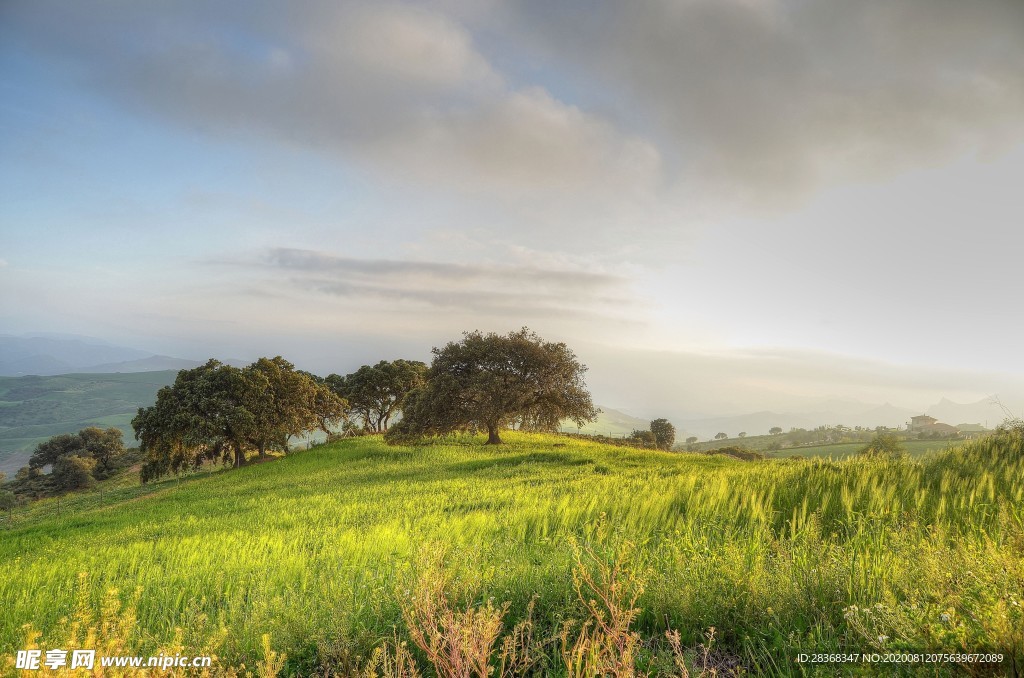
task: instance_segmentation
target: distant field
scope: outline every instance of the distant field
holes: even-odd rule
[[[856,454],[865,447],[866,443],[859,442],[857,443],[844,443],[783,449],[769,454],[778,457],[830,457],[834,459],[843,459]],[[947,440],[915,440],[902,443],[909,454],[916,457],[932,451],[941,451],[957,445],[961,445],[965,441]]]
[[[173,370],[154,372],[105,374],[76,374],[49,376],[0,377],[0,471],[11,474],[24,464],[30,451],[40,442],[54,435],[73,432],[90,425],[120,428],[125,434],[126,444],[134,443],[130,421],[139,407],[152,404],[160,387],[172,383],[177,373]]]

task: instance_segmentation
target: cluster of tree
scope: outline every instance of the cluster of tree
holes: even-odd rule
[[[153,406],[140,408],[132,423],[144,457],[142,482],[200,466],[204,461],[217,459],[238,467],[244,465],[252,452],[264,459],[270,451],[287,452],[291,438],[317,430],[330,434],[347,416],[348,403],[320,378],[295,369],[291,363],[278,356],[272,359],[262,358],[244,368],[238,368],[212,360],[197,368],[180,371],[173,385],[161,389]]]
[[[851,427],[839,424],[832,426],[819,426],[812,429],[793,428],[787,433],[780,436],[784,444],[789,447],[804,445],[829,444],[848,442],[869,442],[876,436],[887,433],[894,433],[894,431],[882,426],[871,428],[859,426]]]
[[[583,379],[586,369],[564,343],[546,342],[527,328],[504,335],[476,331],[464,333],[464,340],[433,349],[433,360],[423,376],[423,383],[410,391],[403,400],[402,419],[387,431],[386,440],[393,442],[407,442],[428,436],[443,435],[458,431],[488,431],[488,444],[501,444],[500,431],[513,426],[522,430],[555,431],[563,420],[569,419],[581,426],[595,419],[597,413]]]
[[[767,436],[748,438],[747,432],[740,432],[735,437],[744,441],[746,447],[771,451],[800,446],[858,442],[870,442],[875,436],[885,433],[895,433],[894,430],[879,426],[874,428],[858,426],[850,427],[840,424],[832,426],[824,425],[811,429],[793,428],[787,433],[783,433],[783,429],[777,426],[770,428]],[[695,450],[702,446],[695,435],[686,439],[688,449]],[[725,441],[732,437],[725,432],[718,432],[709,443]]]
[[[650,426],[649,430],[633,430],[631,437],[633,440],[638,441],[648,446],[664,450],[671,450],[675,442],[676,429],[667,419],[660,418],[650,422]]]
[[[371,433],[383,433],[387,431],[392,420],[400,414],[406,398],[410,392],[424,385],[428,366],[422,362],[399,359],[391,362],[382,361],[372,366],[364,365],[355,372],[344,376],[330,374],[324,382],[339,396],[348,402],[348,418],[360,421],[364,432]]]
[[[8,485],[12,494],[34,498],[63,494],[67,492],[92,486],[95,482],[109,477],[133,461],[123,443],[121,430],[115,428],[101,429],[97,427],[87,427],[74,434],[57,435],[38,445],[31,455],[28,465],[19,470],[14,479]]]

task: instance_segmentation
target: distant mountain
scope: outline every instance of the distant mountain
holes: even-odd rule
[[[702,439],[709,439],[721,431],[732,437],[743,431],[751,435],[765,435],[773,426],[778,426],[787,431],[791,428],[813,428],[828,422],[809,414],[791,414],[763,411],[742,415],[685,420],[676,423],[677,429],[681,428],[690,434]],[[681,435],[677,432],[677,439],[682,439]]]
[[[962,404],[943,398],[939,403],[928,408],[925,413],[937,419],[941,422],[954,425],[961,423],[979,424],[991,429],[1000,424],[1007,417],[1002,409],[990,397],[974,403]]]
[[[112,344],[94,338],[74,335],[39,335],[28,336],[0,335],[0,376],[50,376],[78,373],[96,374],[149,372],[154,371],[190,369],[203,364],[199,361],[168,356]],[[221,362],[237,367],[244,366],[247,362],[236,359],[226,359]]]
[[[601,411],[595,422],[590,423],[578,430],[582,433],[594,435],[596,434],[617,437],[630,434],[635,430],[647,430],[650,424],[650,420],[636,417],[619,410],[604,406],[598,406]],[[562,430],[566,432],[577,432],[577,427],[572,422],[563,422]]]
[[[53,337],[0,335],[0,376],[43,375],[53,375],[77,371],[106,364],[127,362],[149,357],[152,353],[132,348],[108,344],[86,338],[57,338]]]
[[[886,402],[884,405],[876,407],[862,413],[852,420],[849,425],[857,426],[858,425],[870,427],[885,426],[894,428],[905,425],[912,417],[920,413],[910,409],[898,407]]]
[[[84,373],[128,373],[190,369],[200,366],[202,362],[161,355],[153,355],[148,357],[135,360],[104,364],[81,369],[77,372]],[[234,360],[229,363],[234,364]]]

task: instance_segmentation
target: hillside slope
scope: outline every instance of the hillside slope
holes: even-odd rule
[[[59,632],[77,597],[76,578],[83,572],[88,600],[99,601],[110,586],[126,593],[138,589],[137,612],[147,648],[173,639],[175,626],[190,629],[190,646],[217,636],[220,656],[252,666],[265,632],[277,650],[288,652],[288,671],[307,676],[316,667],[348,668],[394,632],[407,639],[400,607],[421,571],[411,567],[419,552],[445,553],[447,588],[458,602],[509,602],[506,629],[523,616],[534,597],[538,639],[549,637],[583,612],[572,584],[573,538],[593,545],[599,553],[629,552],[629,542],[637,546],[629,563],[644,583],[636,630],[656,648],[667,624],[680,631],[684,644],[693,648],[714,626],[717,652],[753,672],[788,674],[797,651],[855,652],[909,649],[1021,652],[1018,635],[1024,619],[1010,601],[1024,601],[1024,441],[1019,437],[980,441],[922,461],[853,460],[840,462],[793,460],[746,463],[724,458],[625,449],[558,437],[509,433],[509,444],[494,448],[468,438],[417,448],[387,447],[377,437],[347,440],[236,471],[64,499],[59,518],[38,509],[0,534],[0,648],[22,647],[22,624],[32,623],[48,637]],[[549,644],[545,661],[558,671],[558,644]],[[659,660],[647,655],[648,669],[657,670]]]

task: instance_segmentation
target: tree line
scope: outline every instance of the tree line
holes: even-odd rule
[[[502,430],[557,431],[562,421],[571,420],[581,427],[599,414],[583,379],[587,369],[564,343],[547,342],[527,328],[505,334],[465,332],[462,339],[432,349],[432,364],[402,359],[365,365],[351,374],[322,377],[298,369],[283,357],[263,358],[240,368],[212,359],[197,368],[179,371],[173,384],[160,389],[152,406],[140,408],[131,423],[140,446],[133,454],[123,448],[120,430],[90,428],[41,443],[13,483],[15,493],[35,492],[36,497],[87,487],[126,465],[140,461],[142,482],[195,469],[210,461],[237,467],[287,452],[293,440],[319,431],[330,439],[343,435],[383,434],[389,444],[405,444],[458,432],[486,432],[488,444],[500,444]],[[648,431],[634,431],[632,441],[643,446],[672,449],[676,430],[666,419],[657,419]]]
[[[155,405],[140,409],[132,423],[145,458],[142,469],[143,482],[203,465],[205,461],[218,460],[237,467],[275,452],[287,452],[291,439],[319,430],[331,437],[340,434],[383,433],[387,442],[399,444],[458,431],[485,431],[490,445],[501,443],[500,431],[509,427],[553,432],[565,418],[582,424],[593,420],[597,413],[583,379],[586,369],[564,343],[546,342],[527,328],[504,335],[466,331],[462,340],[434,349],[431,365],[404,359],[365,365],[347,376],[332,374],[324,378],[298,370],[282,357],[263,358],[242,369],[212,360],[198,368],[181,371],[172,385],[159,390]]]

